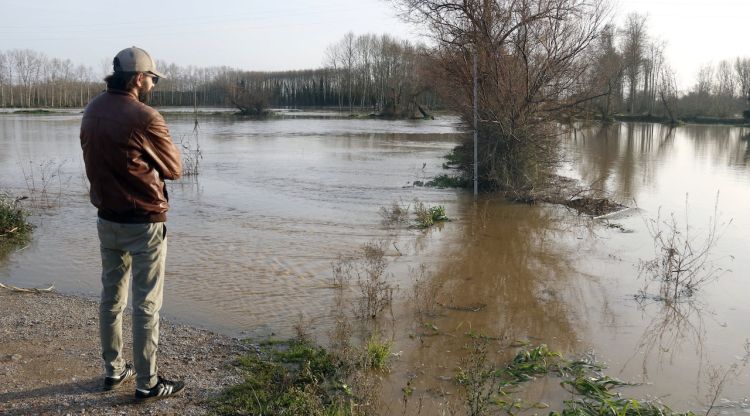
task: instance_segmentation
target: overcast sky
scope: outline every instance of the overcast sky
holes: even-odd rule
[[[3,22],[0,26],[0,50],[27,48],[43,52],[51,57],[68,58],[76,63],[92,66],[97,73],[102,73],[105,61],[108,65],[117,50],[133,45],[146,49],[157,59],[184,65],[211,66],[228,66],[250,70],[277,70],[321,67],[325,48],[349,31],[359,34],[368,33],[388,33],[397,37],[418,40],[422,29],[410,26],[399,20],[391,3],[385,0],[166,0],[155,2],[130,2],[103,0],[0,0]],[[678,75],[681,87],[688,88],[702,64],[741,56],[750,57],[750,0],[620,0],[615,2],[613,20],[619,24],[629,12],[647,13],[649,34],[666,42],[668,58]]]

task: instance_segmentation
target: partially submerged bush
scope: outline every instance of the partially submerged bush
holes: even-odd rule
[[[357,277],[357,284],[360,293],[359,302],[358,315],[363,318],[367,317],[374,319],[383,311],[391,305],[395,288],[391,283],[390,275],[386,273],[387,263],[385,259],[385,251],[380,245],[373,243],[369,243],[362,246],[361,250],[362,254],[361,261],[355,265],[354,271]]]
[[[425,317],[435,317],[438,313],[438,308],[440,307],[439,300],[445,290],[443,282],[439,282],[427,275],[427,268],[423,263],[418,268],[409,270],[412,277],[412,292],[410,296],[410,300],[419,321],[422,322]]]
[[[391,227],[406,223],[408,220],[408,215],[410,208],[409,204],[405,205],[401,202],[394,200],[390,208],[386,207],[381,207],[378,214],[380,215],[382,224],[387,227]]]
[[[660,211],[655,219],[646,219],[646,225],[654,241],[655,257],[651,260],[640,262],[640,275],[646,279],[645,286],[637,297],[642,298],[650,296],[648,292],[650,283],[656,283],[658,287],[657,300],[672,302],[684,297],[690,297],[702,286],[718,277],[724,270],[714,264],[712,257],[712,251],[715,246],[720,235],[718,227],[718,193],[714,209],[714,216],[710,218],[707,230],[704,236],[694,234],[695,230],[690,226],[687,218],[688,202],[686,196],[686,217],[684,227],[680,225],[673,212],[667,219],[662,219]],[[731,220],[721,226],[725,227],[731,224]]]
[[[366,366],[371,369],[382,371],[388,370],[390,356],[391,354],[392,342],[387,340],[381,340],[379,336],[374,333],[367,342],[366,351]]]
[[[442,174],[423,184],[427,187],[446,188],[465,188],[469,186],[469,181],[461,176],[451,176],[446,174]]]
[[[197,133],[195,133],[195,145],[194,147],[189,136],[183,136],[179,143],[182,148],[182,155],[183,177],[197,176],[200,171],[200,162],[203,158],[202,151],[199,144]]]
[[[353,310],[357,318],[370,319],[376,319],[378,315],[391,305],[396,287],[392,283],[392,275],[387,273],[387,263],[384,250],[380,243],[370,242],[363,245],[356,255],[348,257],[340,256],[338,260],[332,264],[333,280],[333,288],[341,290],[347,287],[353,281],[356,285],[358,295],[356,306]]]
[[[444,206],[440,205],[434,206],[429,206],[415,198],[413,208],[416,222],[415,226],[418,228],[428,228],[437,222],[446,221],[448,220]],[[381,216],[383,225],[387,227],[394,227],[394,226],[407,223],[410,209],[410,206],[394,201],[391,208],[381,207],[378,214]]]
[[[62,169],[68,160],[58,161],[54,159],[51,159],[40,162],[28,161],[28,169],[21,165],[22,173],[24,177],[29,204],[34,211],[44,211],[59,206],[63,187],[63,180]],[[66,182],[70,180],[69,177]]]
[[[20,198],[11,198],[4,194],[0,193],[0,254],[17,245],[26,243],[30,237],[32,231],[32,227],[27,221],[27,217],[28,213],[19,205]]]
[[[417,226],[421,228],[428,228],[438,222],[444,221],[448,220],[444,206],[441,205],[429,207],[420,201],[415,200],[415,211]]]

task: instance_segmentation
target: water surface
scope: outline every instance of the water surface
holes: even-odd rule
[[[514,340],[545,343],[571,357],[590,350],[608,365],[608,375],[645,384],[623,390],[629,396],[657,398],[680,410],[704,408],[712,371],[723,371],[740,362],[750,330],[747,318],[750,263],[743,254],[748,250],[750,222],[745,213],[750,197],[748,128],[684,126],[672,130],[653,124],[624,124],[580,129],[563,141],[566,162],[559,171],[636,209],[610,220],[614,228],[558,206],[511,204],[488,195],[476,200],[463,191],[431,189],[411,186],[442,173],[443,157],[460,139],[456,117],[429,121],[302,119],[244,121],[223,117],[203,117],[198,138],[203,154],[199,175],[170,185],[169,254],[164,314],[171,318],[234,335],[291,335],[300,313],[317,339],[325,344],[332,320],[335,292],[331,287],[331,263],[369,241],[383,242],[398,291],[392,329],[397,355],[384,389],[384,409],[400,410],[401,388],[411,379],[416,397],[425,396],[432,404],[423,414],[438,411],[438,403],[457,399],[451,377],[465,351],[469,332],[490,335],[498,358],[512,357]],[[49,205],[32,218],[37,225],[32,244],[0,265],[0,282],[26,286],[54,284],[59,290],[94,297],[98,291],[99,262],[93,209],[88,202],[77,135],[80,114],[46,116],[0,115],[0,187],[21,194],[46,185]],[[711,254],[712,264],[727,270],[685,302],[670,307],[655,301],[637,302],[633,297],[645,286],[638,265],[656,254],[646,221],[674,213],[679,225],[687,222],[699,245],[711,221],[717,221],[720,237]],[[414,198],[445,206],[452,221],[427,231],[405,228],[390,229],[381,225],[378,209],[396,200],[409,204]],[[441,286],[438,315],[430,318],[440,335],[432,334],[416,320],[411,301],[413,270],[425,264],[427,278]],[[550,378],[521,389],[527,399],[556,403],[569,396]],[[750,380],[746,370],[726,384],[721,397],[736,401],[747,398]],[[174,114],[167,117],[175,138],[194,141],[191,118]]]

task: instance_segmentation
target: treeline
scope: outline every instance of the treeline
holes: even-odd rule
[[[43,54],[32,50],[17,50],[0,51],[0,107],[82,107],[96,94],[102,89],[102,83],[95,81],[94,71],[89,67],[81,65],[76,65],[68,59],[50,58]]]
[[[151,104],[160,106],[236,107],[247,113],[261,113],[269,107],[335,107],[351,111],[356,107],[394,116],[411,116],[420,111],[441,106],[436,91],[441,83],[430,63],[446,51],[414,44],[385,35],[356,35],[349,33],[327,49],[320,69],[266,72],[250,72],[228,67],[206,67],[184,66],[158,61],[157,65],[167,76],[152,93]],[[658,116],[675,119],[701,116],[733,117],[747,108],[747,99],[750,94],[750,57],[739,57],[702,67],[693,86],[686,91],[678,91],[675,74],[665,58],[665,44],[649,35],[646,16],[631,13],[621,28],[608,24],[596,37],[596,41],[584,51],[589,63],[585,79],[576,86],[580,96],[595,97],[582,103],[583,108],[606,119],[618,114]],[[108,59],[104,60],[105,69],[95,72],[91,67],[75,64],[68,59],[50,58],[36,50],[18,50],[0,51],[0,107],[81,107],[104,88],[103,77],[109,68]]]
[[[402,116],[414,114],[420,107],[435,107],[436,100],[419,64],[426,48],[385,35],[363,35],[359,36],[349,33],[339,42],[332,45],[327,49],[323,68],[306,70],[267,72],[250,72],[227,67],[211,67],[179,66],[175,64],[157,61],[157,67],[167,76],[152,93],[150,103],[157,106],[233,106],[249,113],[261,111],[268,107],[338,107],[342,109],[367,108],[385,115]],[[103,89],[103,73],[98,78],[90,67],[76,66],[69,60],[51,58],[32,50],[13,50],[5,52],[0,51],[0,107],[82,107],[95,95]]]
[[[258,113],[265,105],[289,107],[304,106],[334,106],[351,111],[356,107],[367,108],[387,116],[411,116],[427,107],[433,107],[438,103],[422,64],[427,51],[425,47],[384,35],[369,34],[357,36],[350,32],[326,50],[324,68],[315,70],[275,72],[259,72],[227,71],[216,76],[210,85],[211,89],[223,92],[227,103],[235,106],[245,113]],[[171,87],[160,92],[165,95]]]
[[[648,35],[647,17],[639,14],[630,14],[622,27],[606,26],[591,50],[589,74],[593,89],[600,95],[589,103],[588,108],[607,119],[614,114],[647,115],[668,117],[673,119],[700,116],[731,117],[741,113],[747,106],[747,100],[750,95],[750,57],[740,57],[722,61],[717,64],[705,64],[697,75],[695,84],[687,91],[678,91],[675,74],[665,58],[665,43]]]

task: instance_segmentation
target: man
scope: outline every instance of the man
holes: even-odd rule
[[[109,391],[136,377],[136,400],[171,396],[183,389],[184,383],[167,380],[157,375],[157,351],[159,336],[159,313],[161,309],[167,245],[166,213],[169,207],[165,179],[174,180],[181,176],[181,155],[171,138],[163,117],[154,109],[139,101],[164,77],[156,68],[152,57],[143,49],[132,47],[119,52],[113,62],[114,73],[106,78],[107,90],[96,97],[87,105],[82,120],[80,136],[87,176],[90,182],[90,197],[92,204],[98,208],[97,224],[102,264],[102,287],[100,310],[100,336],[105,370],[104,389]],[[132,274],[133,314],[132,320],[134,368],[123,359],[122,316],[127,302],[129,280]]]

